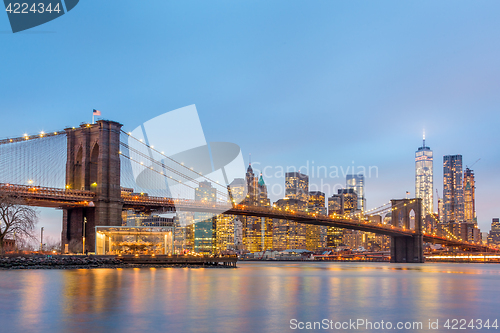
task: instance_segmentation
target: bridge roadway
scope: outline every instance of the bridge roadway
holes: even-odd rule
[[[65,189],[20,185],[16,185],[0,183],[0,196],[14,196],[24,200],[31,206],[55,208],[82,207],[88,207],[95,196],[95,193],[91,191]]]
[[[265,207],[238,205],[233,206],[225,203],[203,203],[198,201],[139,195],[122,193],[123,207],[128,208],[156,211],[180,211],[203,212],[215,214],[224,214],[261,217],[288,220],[313,225],[334,227],[357,230],[390,236],[412,236],[418,233],[414,230],[360,220],[344,218],[332,218],[324,215]],[[21,185],[0,184],[0,196],[7,195],[13,195],[23,199],[30,205],[41,207],[63,208],[76,207],[88,207],[93,205],[95,193],[91,191],[51,188]],[[441,237],[436,235],[423,233],[423,242],[434,243],[485,252],[499,250],[485,246]]]

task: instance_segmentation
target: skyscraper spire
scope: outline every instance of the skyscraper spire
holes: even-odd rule
[[[263,179],[262,172],[260,173],[260,177],[258,183],[258,184],[262,186],[266,184],[265,183]]]
[[[249,153],[249,165],[251,165],[251,153]]]
[[[425,128],[423,131],[423,147],[425,147]]]

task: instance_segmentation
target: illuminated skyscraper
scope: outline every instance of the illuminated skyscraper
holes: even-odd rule
[[[452,222],[462,222],[464,219],[464,201],[462,175],[462,155],[446,155],[443,158],[443,219],[443,223]]]
[[[243,229],[242,230],[242,239],[245,249],[251,252],[255,252],[273,248],[272,247],[273,220],[271,218],[246,216],[241,217]],[[267,192],[267,187],[263,179],[262,174],[259,179],[255,175],[250,164],[246,174],[247,195],[243,203],[247,205],[260,206],[270,206],[270,201]]]
[[[214,219],[210,213],[196,212],[194,215],[194,251],[202,253],[212,253],[214,249],[214,245],[215,217]],[[195,190],[195,201],[208,202],[216,202],[216,189],[212,187],[211,183],[203,180]]]
[[[422,147],[419,147],[415,154],[415,196],[422,199],[422,213],[423,217],[434,212],[433,209],[433,151],[425,145],[425,133],[424,135]]]
[[[353,190],[355,189],[339,189],[338,192],[339,195],[342,195],[342,212],[343,214],[347,213],[348,214],[358,210],[358,198],[357,193]]]
[[[322,239],[322,235],[326,236],[326,227],[313,225],[306,225],[306,249],[313,251],[326,246],[326,239]],[[325,204],[325,193],[318,191],[309,192],[308,212],[320,215],[327,215],[327,210]]]
[[[342,195],[336,194],[335,194],[328,198],[328,215],[331,216],[335,214],[340,215],[342,214],[343,201],[342,200]]]
[[[220,214],[215,219],[216,227],[215,248],[217,253],[223,252],[229,250],[235,250],[235,225],[234,221],[235,217],[234,215]]]
[[[464,221],[471,223],[477,223],[475,207],[475,187],[474,172],[468,168],[464,172],[463,186],[464,190]]]
[[[234,203],[239,203],[245,200],[247,193],[245,180],[242,178],[235,178],[230,184],[228,187],[228,192],[230,196]]]
[[[267,187],[265,183],[261,172],[258,182],[258,190],[257,197],[258,205],[261,206],[270,206],[270,199],[268,198],[268,194]]]
[[[285,175],[285,197],[291,199],[295,199],[303,201],[307,206],[308,200],[308,196],[309,180],[308,176],[303,174],[299,172],[286,172]]]
[[[282,219],[274,219],[273,224],[273,248],[279,251],[289,249],[306,249],[306,226],[305,224]],[[305,211],[308,203],[301,200],[284,198],[277,201],[274,205],[279,208],[285,211]]]
[[[246,175],[247,191],[247,198],[246,203],[250,205],[254,205],[257,203],[258,191],[258,180],[253,171],[251,164],[249,164]]]
[[[500,219],[498,218],[493,218],[492,220],[490,233],[489,234],[487,240],[489,245],[496,245],[500,244]]]
[[[309,212],[312,212],[324,215],[327,215],[327,210],[325,204],[325,195],[323,192],[317,191],[316,191],[309,192],[308,208]]]
[[[328,198],[328,215],[331,216],[347,214],[357,210],[358,198],[355,190],[352,188],[350,189],[339,189],[337,194],[335,194]],[[343,241],[343,237],[345,230],[341,228],[332,227],[328,227],[327,232],[327,247],[335,248],[340,245]]]
[[[363,211],[364,213],[366,206],[366,200],[364,196],[364,175],[362,174],[358,174],[356,175],[347,175],[346,178],[346,189],[352,189],[356,192],[358,199],[357,208]]]

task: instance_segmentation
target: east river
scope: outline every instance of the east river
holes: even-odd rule
[[[486,328],[484,324],[492,325],[496,319],[500,320],[500,264],[424,264],[277,262],[239,262],[236,269],[204,268],[53,270],[22,270],[0,271],[0,332],[230,332],[365,331],[429,331],[437,332],[452,331],[452,320],[449,329],[445,328],[446,321],[456,319],[458,328],[466,322],[465,331],[500,331],[494,327]],[[358,326],[353,330],[352,322],[361,320],[373,326]],[[416,327],[405,330],[404,325],[422,322],[422,328]],[[438,330],[429,330],[429,323],[438,324]],[[316,325],[316,329],[306,329],[308,325]],[[392,327],[380,328],[381,322]]]

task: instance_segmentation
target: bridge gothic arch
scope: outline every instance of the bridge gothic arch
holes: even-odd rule
[[[74,186],[69,185],[66,187],[69,187],[80,190],[84,189],[84,183],[81,181],[83,180],[82,173],[82,167],[83,157],[82,146],[79,146],[78,151],[76,155],[74,166]]]
[[[423,249],[423,243],[422,216],[421,212],[422,206],[422,199],[418,198],[412,199],[403,199],[391,200],[392,206],[392,212],[391,225],[395,227],[402,227],[416,231],[412,236],[391,236],[391,262],[400,262],[398,263],[410,262],[419,263],[424,262]]]
[[[89,181],[91,189],[91,190],[95,190],[98,178],[98,172],[99,162],[98,164],[99,156],[99,144],[96,142],[93,146],[92,151],[91,149],[89,168]]]

